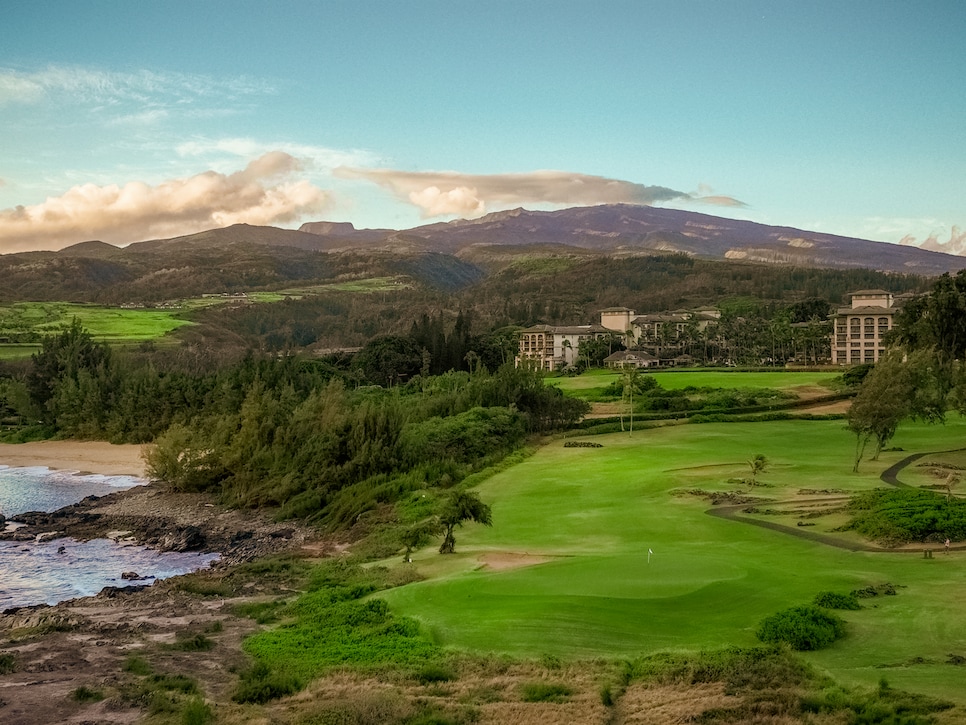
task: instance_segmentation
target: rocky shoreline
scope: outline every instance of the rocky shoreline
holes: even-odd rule
[[[26,513],[11,518],[23,525],[0,535],[3,539],[27,541],[50,540],[65,537],[81,540],[105,537],[167,551],[219,552],[222,557],[198,574],[147,583],[133,582],[129,587],[105,587],[95,596],[73,599],[58,604],[15,607],[0,613],[0,665],[8,665],[0,674],[0,722],[35,725],[64,722],[128,725],[140,720],[151,706],[136,689],[147,680],[125,670],[133,657],[149,662],[154,671],[178,673],[196,680],[207,696],[225,702],[248,658],[242,652],[241,641],[259,626],[250,618],[235,616],[234,609],[239,603],[280,595],[274,583],[254,575],[235,591],[226,591],[220,583],[243,563],[288,550],[310,557],[325,556],[340,549],[319,540],[317,531],[291,522],[274,522],[271,510],[232,510],[207,495],[176,493],[158,482],[92,498],[50,513]],[[178,644],[194,637],[213,645],[213,652],[184,651]],[[104,694],[105,700],[91,703],[77,700],[84,688]]]
[[[28,512],[10,517],[8,521],[22,525],[14,530],[0,533],[0,540],[25,541],[48,541],[66,537],[83,541],[99,538],[109,538],[119,542],[139,544],[163,552],[203,552],[220,554],[219,566],[228,566],[300,546],[313,536],[313,531],[289,522],[274,522],[269,511],[233,510],[217,503],[210,495],[173,492],[160,483],[152,483],[98,497],[90,496],[77,503],[52,512]]]

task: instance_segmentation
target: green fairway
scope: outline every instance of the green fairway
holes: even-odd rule
[[[687,387],[706,388],[768,388],[787,390],[805,386],[827,387],[830,382],[842,374],[838,372],[801,372],[778,369],[774,372],[751,372],[695,369],[696,370],[639,371],[643,374],[652,374],[661,387],[670,390],[679,390]],[[578,397],[586,397],[588,392],[604,388],[620,377],[621,373],[594,369],[577,376],[547,378],[547,384],[555,385],[565,392],[573,394]]]
[[[840,613],[849,623],[849,637],[807,658],[843,682],[874,685],[885,676],[891,685],[962,700],[962,668],[946,663],[950,654],[966,656],[966,618],[957,615],[966,593],[966,551],[924,559],[921,553],[849,551],[794,536],[795,526],[781,532],[707,515],[708,499],[688,491],[744,491],[776,501],[812,495],[799,489],[856,491],[878,486],[881,471],[913,452],[960,448],[966,441],[966,423],[955,417],[944,426],[904,425],[893,442],[906,450],[883,452],[881,462],[863,462],[859,475],[851,473],[853,439],[838,421],[792,421],[679,426],[590,438],[604,448],[563,448],[563,441],[554,441],[520,464],[489,479],[476,490],[493,508],[493,528],[470,526],[457,532],[457,555],[443,558],[430,547],[415,554],[413,565],[429,579],[382,594],[398,612],[419,618],[440,643],[458,648],[536,656],[625,657],[662,650],[689,650],[756,643],[754,632],[763,617],[810,600],[821,591],[841,592],[889,582],[900,586],[899,595],[863,600],[863,610]],[[750,472],[746,461],[759,452],[771,462],[754,489],[739,483]]]

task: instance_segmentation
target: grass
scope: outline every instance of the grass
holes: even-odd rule
[[[157,339],[182,326],[192,324],[180,318],[181,310],[144,309],[124,309],[95,305],[58,302],[20,302],[0,306],[0,337],[8,336],[14,339],[32,334],[43,335],[56,334],[69,325],[75,316],[96,341],[113,343],[132,343]],[[38,340],[23,340],[18,343],[0,343],[0,358],[13,359],[27,357],[41,348]]]
[[[805,386],[828,387],[831,382],[842,375],[837,372],[806,372],[788,371],[780,368],[773,372],[745,372],[701,369],[640,372],[653,376],[660,386],[668,390],[680,390],[688,387],[705,388],[768,388],[794,392],[794,388]],[[620,373],[603,370],[590,370],[578,376],[550,377],[546,383],[559,387],[565,393],[585,399],[596,399],[602,390],[620,377]]]
[[[548,653],[563,657],[630,657],[663,650],[685,651],[756,645],[755,630],[762,619],[786,608],[807,604],[823,591],[845,592],[889,581],[901,586],[898,596],[878,598],[858,611],[840,611],[849,635],[823,651],[806,654],[807,659],[846,685],[874,686],[885,672],[895,687],[963,701],[961,668],[946,664],[950,653],[966,655],[966,621],[956,615],[966,587],[958,572],[966,553],[926,560],[914,554],[849,551],[731,520],[707,516],[708,500],[684,493],[695,489],[725,491],[738,488],[737,479],[748,476],[747,459],[760,452],[772,463],[752,493],[778,500],[798,496],[801,489],[861,491],[880,486],[879,473],[911,452],[958,448],[966,436],[966,422],[953,416],[945,426],[904,425],[893,441],[901,450],[884,452],[879,463],[864,462],[858,474],[850,473],[853,439],[838,421],[790,421],[683,426],[593,437],[603,449],[565,448],[562,441],[552,443],[514,467],[497,474],[476,489],[493,510],[493,528],[469,525],[460,532],[455,556],[438,556],[432,546],[413,555],[416,569],[429,579],[379,594],[396,613],[418,619],[439,644],[466,650],[538,657]],[[484,566],[489,554],[541,555],[537,565],[505,569]]]

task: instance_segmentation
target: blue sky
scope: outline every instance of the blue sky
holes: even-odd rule
[[[18,3],[5,9],[0,44],[0,253],[61,246],[94,238],[118,244],[185,233],[242,221],[288,227],[312,220],[352,221],[356,226],[400,228],[519,206],[541,209],[618,201],[644,203],[955,252],[966,252],[966,4],[960,0],[923,2],[532,1],[228,2],[197,0],[190,2]]]

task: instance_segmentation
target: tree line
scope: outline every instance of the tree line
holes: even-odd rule
[[[396,502],[417,489],[450,489],[476,470],[496,463],[523,444],[527,436],[571,426],[580,420],[588,406],[543,383],[541,373],[505,363],[492,371],[480,363],[467,370],[393,378],[391,387],[371,384],[364,349],[359,360],[320,360],[293,355],[249,356],[215,370],[193,372],[178,366],[176,358],[156,353],[122,353],[96,342],[76,320],[58,336],[49,337],[21,376],[4,378],[0,391],[1,416],[16,415],[31,423],[36,434],[154,443],[148,458],[150,474],[184,491],[209,491],[235,506],[278,506],[282,517],[310,517],[333,526],[351,526],[365,513]],[[383,368],[372,375],[393,377]],[[378,339],[367,348],[382,349]]]

